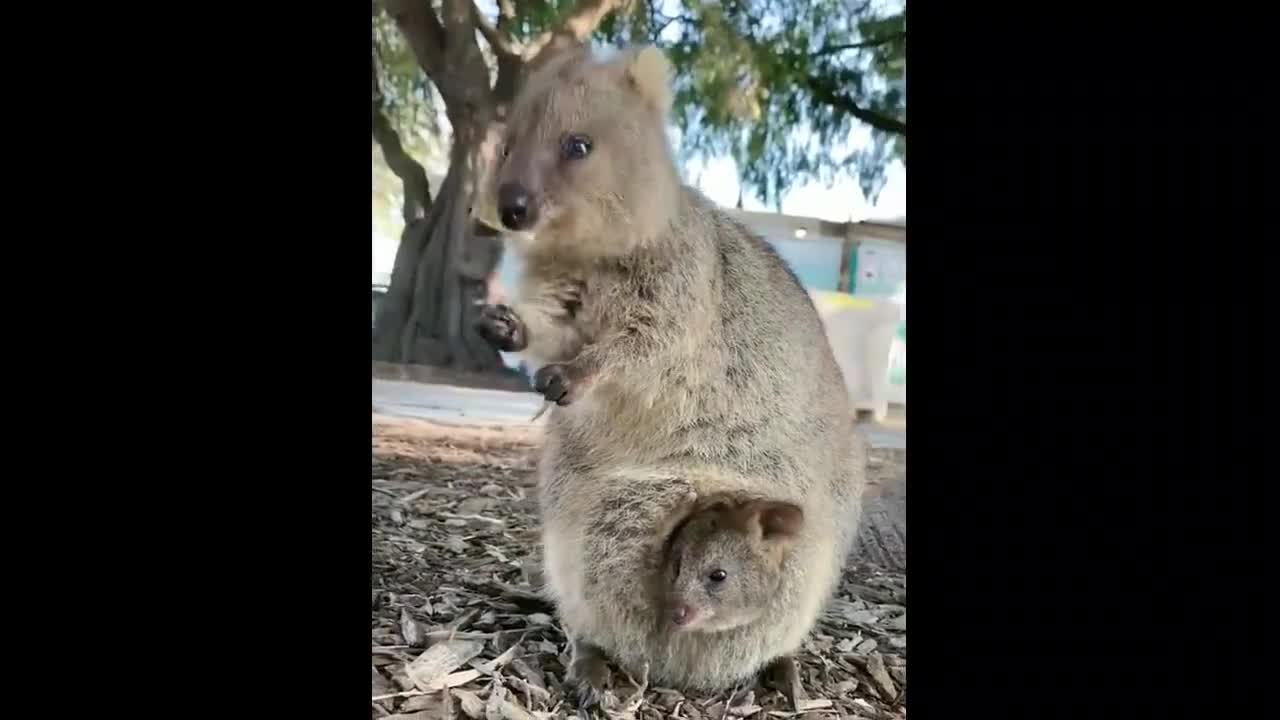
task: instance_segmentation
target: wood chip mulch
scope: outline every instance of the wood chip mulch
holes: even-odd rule
[[[568,659],[566,640],[550,606],[538,596],[538,537],[534,471],[537,430],[462,428],[384,419],[374,423],[372,474],[372,718],[451,720],[544,720],[578,715],[578,708],[562,686]],[[613,689],[593,715],[611,720],[724,720],[731,718],[897,719],[906,717],[906,571],[879,568],[860,553],[847,566],[839,593],[797,657],[801,686],[780,688],[759,684],[713,695],[688,695],[615,672]],[[878,485],[905,478],[905,451],[872,451],[872,482]]]

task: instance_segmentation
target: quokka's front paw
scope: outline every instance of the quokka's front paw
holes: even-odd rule
[[[604,657],[595,653],[589,653],[574,658],[567,674],[566,681],[574,691],[579,708],[587,710],[600,705],[612,675],[611,671]]]
[[[556,285],[550,293],[563,312],[570,319],[575,318],[582,306],[582,296],[585,291],[585,285],[580,281],[567,281]]]
[[[520,352],[528,346],[527,332],[525,324],[508,305],[497,305],[486,305],[481,308],[479,317],[475,324],[475,328],[482,338],[499,350],[506,352]]]
[[[581,392],[582,382],[574,378],[567,365],[561,364],[549,364],[539,369],[534,376],[534,390],[543,395],[547,401],[556,403],[561,406],[568,406],[577,399]]]

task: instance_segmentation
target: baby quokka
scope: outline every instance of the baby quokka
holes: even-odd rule
[[[686,632],[718,632],[748,624],[759,618],[779,590],[783,576],[782,569],[785,556],[791,550],[804,521],[803,510],[795,504],[764,499],[729,496],[714,496],[698,504],[697,509],[677,527],[666,545],[665,560],[658,578],[658,596],[655,603],[675,630]]]

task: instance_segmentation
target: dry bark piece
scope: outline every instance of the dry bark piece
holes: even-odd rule
[[[485,703],[474,693],[469,691],[458,689],[454,689],[449,692],[458,699],[463,714],[472,720],[481,720],[485,715]]]
[[[847,622],[857,625],[870,625],[875,624],[878,620],[878,616],[870,610],[859,610],[850,613],[844,616]]]
[[[846,584],[845,589],[860,599],[876,603],[891,603],[896,602],[896,597],[892,591],[865,585],[855,584]]]
[[[473,608],[460,615],[446,627],[450,630],[460,630],[472,624],[481,613],[480,608]]]
[[[840,682],[832,688],[835,694],[842,697],[852,694],[857,687],[858,683],[855,679],[850,678]]]
[[[459,502],[455,508],[456,515],[473,515],[480,514],[487,510],[496,506],[497,502],[493,499],[486,497],[469,497]]]
[[[405,671],[418,689],[423,690],[439,689],[440,681],[482,651],[483,643],[456,639],[435,644],[406,666]],[[467,670],[478,677],[479,673]]]
[[[824,709],[832,707],[834,703],[829,699],[819,698],[804,700],[797,704],[797,712],[807,712],[815,710]]]
[[[378,671],[376,667],[371,667],[372,673],[372,683],[374,694],[380,694],[380,688],[386,688],[390,687],[385,677]],[[389,688],[383,692],[391,692]]]
[[[513,690],[517,690],[523,693],[526,701],[526,706],[533,707],[532,699],[536,698],[540,703],[549,704],[552,699],[550,692],[544,688],[539,687],[532,684],[522,678],[514,677],[506,677],[507,681]]]
[[[432,689],[440,689],[451,688],[468,683],[482,676],[478,671],[472,670],[460,671],[447,675],[432,686]]]
[[[395,685],[406,691],[413,689],[415,686],[413,681],[408,675],[403,666],[393,671],[391,677]]]
[[[511,669],[531,685],[542,690],[546,691],[546,685],[542,671],[532,667],[523,659],[516,659],[511,662]]]
[[[484,708],[484,720],[537,720],[534,716],[525,709],[509,699],[507,690],[503,686],[494,684]]]
[[[518,643],[512,645],[497,657],[492,660],[481,663],[475,666],[476,670],[485,675],[491,675],[495,670],[504,666],[514,658],[520,651],[520,646]]]
[[[401,713],[424,711],[435,711],[439,716],[439,709],[442,704],[442,694],[437,694],[433,693],[413,696],[406,699],[399,709]]]
[[[887,672],[882,657],[879,653],[873,653],[867,658],[866,669],[881,697],[888,702],[895,699],[897,695],[897,689]]]
[[[421,625],[410,615],[407,607],[402,607],[400,614],[399,623],[402,636],[406,645],[413,647],[421,647],[425,646],[426,642],[424,631]]]

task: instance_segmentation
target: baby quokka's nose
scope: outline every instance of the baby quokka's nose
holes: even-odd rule
[[[672,608],[671,620],[678,626],[685,626],[692,622],[696,615],[696,610],[684,603],[678,603]]]
[[[517,183],[505,183],[499,187],[498,198],[499,219],[507,229],[517,231],[527,229],[535,224],[537,217],[537,211],[531,195],[525,187]]]

